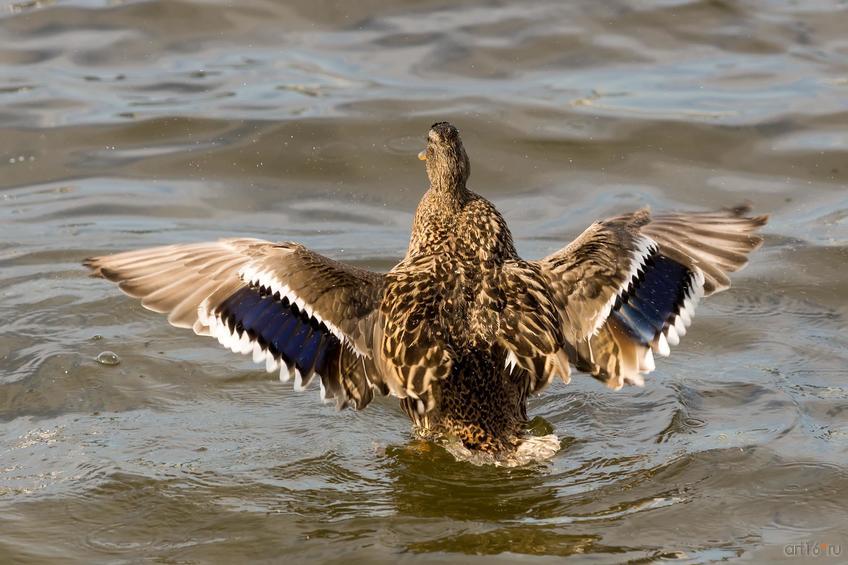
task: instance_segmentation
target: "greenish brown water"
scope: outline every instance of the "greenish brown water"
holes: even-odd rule
[[[848,6],[847,2],[618,0],[613,2],[427,2],[115,1],[0,2],[0,562],[236,562],[244,559],[340,562],[560,562],[563,555],[598,563],[662,560],[759,562],[808,560],[786,543],[835,544],[848,560],[848,189]],[[395,401],[379,400],[362,413],[337,412],[317,401],[317,390],[299,394],[207,339],[173,328],[102,281],[87,278],[78,262],[92,254],[235,235],[298,240],[327,255],[374,269],[388,269],[405,250],[412,211],[427,182],[417,155],[429,124],[444,118],[460,126],[472,160],[472,188],[495,201],[511,223],[521,253],[536,258],[564,244],[595,218],[641,206],[703,209],[748,202],[772,216],[764,246],[729,291],[704,302],[688,335],[641,388],[612,393],[586,376],[553,386],[531,402],[531,412],[551,423],[565,446],[549,464],[509,470],[460,464],[439,447],[415,442]],[[108,349],[120,357],[119,365],[98,364],[94,357]]]

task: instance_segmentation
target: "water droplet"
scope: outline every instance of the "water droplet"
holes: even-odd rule
[[[120,359],[116,353],[109,351],[104,351],[97,355],[96,360],[99,364],[112,366],[120,364]]]

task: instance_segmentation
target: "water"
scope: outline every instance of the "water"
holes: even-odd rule
[[[848,364],[848,190],[848,5],[843,1],[656,1],[492,3],[271,2],[61,1],[0,3],[0,437],[0,562],[234,562],[247,558],[387,563],[398,561],[559,562],[564,555],[601,563],[643,560],[759,562],[787,557],[786,543],[830,544],[848,553]],[[456,462],[444,449],[411,439],[408,423],[394,401],[378,400],[360,414],[317,403],[318,389],[300,395],[211,341],[174,328],[82,270],[80,261],[91,254],[237,235],[301,241],[315,250],[368,268],[387,269],[403,254],[415,205],[427,183],[417,155],[429,124],[446,118],[460,126],[472,160],[472,188],[494,200],[510,221],[521,254],[536,258],[564,244],[594,219],[648,204],[657,209],[712,208],[750,201],[758,213],[771,213],[764,246],[729,291],[704,302],[689,335],[640,390],[608,391],[587,376],[553,386],[531,402],[531,413],[550,422],[564,446],[549,464],[514,469],[480,468]],[[101,365],[96,356],[113,351],[121,364]]]

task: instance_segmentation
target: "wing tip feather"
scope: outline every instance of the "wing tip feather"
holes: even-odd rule
[[[95,256],[86,258],[81,262],[82,266],[90,270],[89,276],[93,278],[105,278],[103,271],[103,264],[104,256]]]
[[[752,206],[751,202],[747,201],[738,205],[724,208],[723,210],[729,213],[732,217],[748,220],[754,228],[763,226],[767,224],[770,218],[770,214],[762,214],[754,216],[749,215],[752,210]]]

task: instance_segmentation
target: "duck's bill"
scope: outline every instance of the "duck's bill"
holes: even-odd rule
[[[424,150],[418,153],[418,159],[423,161],[427,160],[426,150]]]

